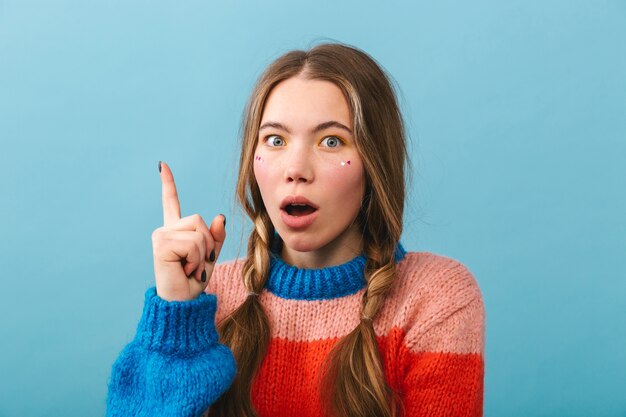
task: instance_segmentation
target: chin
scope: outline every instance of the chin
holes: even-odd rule
[[[294,236],[288,232],[284,235],[279,232],[284,245],[285,245],[292,250],[299,252],[308,252],[317,250],[324,246],[323,244],[316,239],[311,239],[311,237],[306,235],[298,236]]]

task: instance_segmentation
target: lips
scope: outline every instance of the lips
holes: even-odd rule
[[[295,207],[308,207],[314,211],[318,209],[319,207],[303,196],[288,196],[283,199],[280,206],[281,210],[289,210]]]
[[[281,203],[281,218],[286,225],[292,228],[303,228],[312,224],[318,216],[318,206],[303,196],[287,196]]]

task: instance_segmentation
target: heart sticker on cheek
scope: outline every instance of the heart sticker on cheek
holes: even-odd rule
[[[263,162],[265,161],[259,156],[255,156],[255,160],[256,160],[262,163]]]
[[[349,160],[347,161],[341,161],[341,166],[350,165],[351,165],[351,161]]]

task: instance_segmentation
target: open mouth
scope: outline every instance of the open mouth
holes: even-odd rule
[[[316,211],[317,209],[309,205],[305,204],[287,204],[284,209],[290,216],[300,217],[301,216],[305,216],[312,213]]]

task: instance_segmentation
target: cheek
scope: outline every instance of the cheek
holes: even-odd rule
[[[256,180],[260,187],[262,192],[265,187],[273,182],[273,178],[275,174],[274,170],[272,170],[272,165],[263,156],[258,153],[255,153],[253,165],[253,171]]]
[[[267,210],[270,215],[277,215],[278,206],[277,202],[279,197],[278,194],[279,191],[278,186],[282,177],[281,171],[278,165],[272,160],[271,155],[269,158],[262,153],[255,153],[253,164],[253,172],[260,191],[261,197]]]
[[[360,161],[353,159],[345,159],[335,165],[333,169],[328,171],[328,175],[326,180],[329,185],[327,189],[334,189],[336,197],[335,204],[344,205],[351,208],[360,207],[364,192],[364,170]]]
[[[343,158],[333,163],[330,175],[343,185],[347,186],[354,186],[363,182],[364,178],[364,168],[360,159],[356,158]]]
[[[256,159],[260,157],[255,155],[255,159],[253,165],[253,173],[256,181],[258,185],[261,196],[267,207],[268,190],[269,192],[271,182],[270,173],[267,168],[265,163],[262,160]]]

